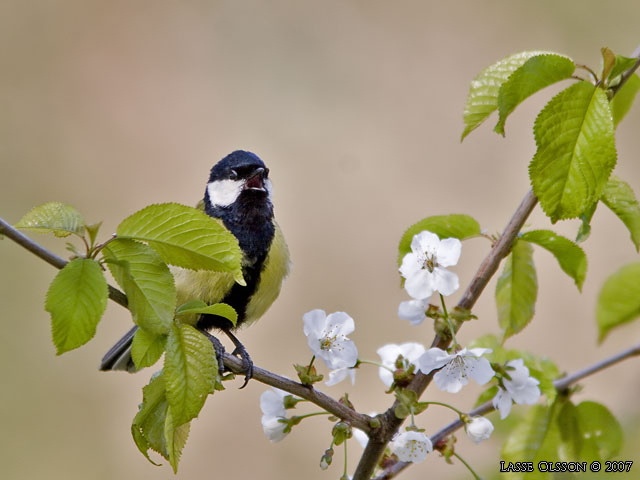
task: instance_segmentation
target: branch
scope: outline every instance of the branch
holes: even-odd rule
[[[553,382],[554,386],[558,392],[566,391],[570,386],[585,378],[631,357],[640,355],[640,344],[605,359],[581,370],[574,373],[558,379]],[[439,442],[443,441],[446,437],[464,426],[464,422],[458,419],[446,426],[430,437],[431,442],[435,445]],[[412,464],[409,462],[397,462],[383,471],[383,472],[372,480],[390,480],[406,468]],[[491,400],[468,412],[468,416],[481,416],[495,410]]]
[[[368,433],[372,430],[369,423],[372,418],[367,415],[361,414],[350,408],[340,403],[323,393],[316,390],[311,386],[306,386],[258,367],[254,366],[252,377],[262,383],[281,389],[310,401],[336,416],[348,422],[353,426]],[[69,262],[51,252],[16,229],[0,217],[0,234],[5,235],[9,238],[55,267],[61,269]],[[224,365],[231,371],[235,373],[245,373],[240,358],[225,353],[223,360]],[[126,308],[128,304],[126,295],[118,289],[109,285],[109,298]]]
[[[457,306],[470,311],[493,275],[495,274],[502,259],[507,256],[517,235],[537,203],[537,197],[529,190],[505,228],[502,234],[480,266]],[[394,412],[398,402],[396,401],[385,413],[380,416],[381,422],[380,428],[372,432],[369,442],[361,458],[354,475],[354,480],[365,480],[370,479],[380,458],[388,443],[401,426],[404,420],[396,417]],[[435,372],[426,375],[418,372],[407,389],[414,391],[420,396],[428,386]],[[432,343],[432,347],[447,348],[451,339],[436,335]]]
[[[40,245],[13,227],[0,217],[0,234],[5,235],[12,240],[56,268],[61,269],[65,267],[68,262],[62,258],[56,255]],[[115,287],[108,285],[109,294],[109,298],[123,307],[127,308],[128,304],[126,295]]]

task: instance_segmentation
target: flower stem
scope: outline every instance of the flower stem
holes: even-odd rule
[[[442,406],[450,409],[454,411],[460,416],[466,415],[465,413],[448,404],[442,402],[434,401],[427,401],[423,402],[420,403],[422,403]]]
[[[313,355],[311,360],[308,366],[307,371],[307,375],[310,375],[311,369],[315,360],[315,355]]]
[[[476,480],[482,480],[469,464],[461,457],[457,454],[458,453],[453,452],[453,455],[465,465],[468,470],[469,470]]]
[[[347,446],[348,442],[346,440],[343,442],[344,446],[344,463],[343,478],[349,478],[347,472],[348,463],[347,450]]]
[[[455,336],[455,330],[452,323],[447,310],[445,302],[444,297],[441,293],[440,295],[441,303],[442,304],[444,317],[448,325],[451,334],[453,346],[455,348],[459,346]]]
[[[375,366],[386,369],[392,373],[395,371],[391,368],[378,362],[367,360],[358,360],[358,364],[367,364]]]

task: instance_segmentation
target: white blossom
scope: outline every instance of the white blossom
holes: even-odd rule
[[[260,398],[260,407],[263,413],[261,421],[264,433],[271,442],[277,442],[281,440],[288,434],[283,431],[288,424],[280,421],[286,418],[286,410],[284,404],[284,398],[289,394],[279,389],[273,388],[272,390],[268,390],[263,393]]]
[[[365,432],[356,428],[353,428],[352,432],[353,436],[361,446],[363,449],[366,448],[367,444],[368,444],[369,438]]]
[[[530,376],[529,370],[524,364],[523,358],[509,361],[506,365],[512,368],[507,371],[511,379],[503,378],[502,383],[505,388],[499,387],[498,393],[493,399],[493,406],[499,410],[501,419],[506,418],[509,414],[513,403],[533,405],[537,402],[541,394],[539,386],[539,380]]]
[[[424,433],[413,431],[407,431],[397,434],[394,438],[391,447],[392,453],[396,454],[400,461],[417,463],[421,462],[425,459],[427,454],[433,451],[433,446],[431,441]]]
[[[396,370],[396,363],[398,356],[402,355],[403,359],[403,368],[407,370],[412,363],[417,366],[416,362],[421,355],[425,352],[425,347],[419,343],[411,342],[401,344],[388,344],[381,347],[377,350],[377,354],[381,357],[381,361],[382,365],[392,370]],[[379,367],[379,376],[382,382],[388,387],[392,386],[393,380],[393,373],[386,368]]]
[[[345,378],[350,377],[352,385],[356,384],[355,383],[355,379],[356,369],[348,367],[344,367],[329,371],[329,379],[324,383],[328,386],[332,386],[344,380]]]
[[[413,299],[412,300],[404,301],[399,304],[398,311],[398,317],[403,320],[408,320],[413,326],[418,325],[426,319],[425,313],[429,304],[428,299],[423,299],[419,300]]]
[[[405,289],[412,298],[419,300],[428,298],[436,291],[446,296],[455,292],[459,287],[459,280],[456,274],[443,268],[457,264],[461,251],[461,241],[455,238],[440,239],[435,233],[424,231],[414,235],[411,244],[411,251],[404,256],[399,271],[405,279]]]
[[[488,360],[481,355],[491,352],[491,349],[481,348],[463,349],[457,352],[450,354],[443,350],[435,347],[426,351],[418,360],[418,366],[422,373],[427,374],[433,370],[440,369],[434,376],[435,383],[441,390],[453,393],[460,391],[463,386],[467,384],[469,376],[480,385],[487,383],[495,374]]]
[[[468,435],[473,442],[477,444],[484,440],[488,439],[491,435],[494,429],[493,425],[487,418],[478,416],[471,418],[471,421],[465,424],[465,429]]]
[[[308,344],[314,355],[322,359],[330,370],[348,367],[353,367],[357,361],[357,349],[354,343],[346,336],[355,330],[353,319],[344,312],[336,312],[327,316],[323,310],[317,309],[306,313],[303,317],[305,334],[308,338]]]

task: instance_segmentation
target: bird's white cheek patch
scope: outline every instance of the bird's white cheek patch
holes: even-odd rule
[[[240,180],[228,180],[222,180],[214,181],[208,184],[207,188],[211,204],[215,206],[225,207],[234,203],[242,191],[244,182]]]

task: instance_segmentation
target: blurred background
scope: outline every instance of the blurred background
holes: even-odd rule
[[[492,132],[494,117],[460,144],[463,106],[471,79],[484,67],[515,51],[543,48],[567,54],[580,63],[598,67],[603,45],[627,56],[637,47],[640,6],[636,0],[611,3],[587,0],[520,2],[497,0],[484,2],[288,1],[3,1],[0,5],[0,215],[13,224],[33,206],[55,199],[76,206],[90,222],[103,220],[103,240],[128,215],[150,203],[172,201],[194,204],[202,197],[210,166],[238,147],[258,153],[271,169],[277,217],[288,241],[295,267],[280,297],[260,323],[239,334],[257,365],[293,377],[292,363],[307,363],[311,357],[302,330],[302,314],[314,308],[347,311],[357,322],[353,336],[362,358],[377,360],[376,349],[387,342],[432,341],[430,323],[414,327],[396,317],[397,304],[406,298],[396,270],[397,242],[406,227],[427,215],[469,213],[490,233],[501,231],[528,189],[527,165],[535,149],[530,127],[538,110],[563,84],[528,99],[507,122],[505,140]],[[50,322],[42,303],[54,269],[7,239],[0,241],[0,304],[3,310],[0,343],[0,453],[3,479],[174,478],[169,466],[154,467],[136,450],[129,428],[151,371],[133,375],[97,372],[100,357],[132,323],[126,311],[111,301],[94,342],[58,358],[50,339]],[[280,443],[271,445],[262,434],[258,396],[267,388],[255,381],[239,392],[239,379],[210,399],[193,426],[176,478],[340,478],[342,450],[338,449],[330,471],[319,470],[320,457],[329,444],[331,423],[319,416],[305,421]],[[598,346],[593,307],[604,278],[638,257],[624,226],[604,207],[595,213],[592,235],[585,244],[590,269],[581,295],[547,251],[534,252],[540,286],[534,323],[506,344],[552,357],[563,371],[573,371],[639,342],[640,322],[614,332]],[[637,360],[632,360],[586,380],[574,401],[593,400],[607,404],[627,430],[627,447],[620,459],[640,461],[637,433],[640,386]],[[640,195],[640,106],[638,102],[617,131],[619,164],[615,169]],[[361,412],[383,411],[391,402],[372,366],[359,369],[355,389],[345,383],[320,389],[338,398],[345,390]],[[500,432],[476,447],[460,432],[457,451],[487,477],[499,469]],[[458,337],[464,344],[487,332],[498,333],[493,295],[495,278],[474,311],[480,319],[465,326]],[[471,478],[460,464],[448,465],[436,454],[405,472],[401,478]],[[464,288],[490,246],[485,239],[466,241],[457,271]],[[469,409],[481,389],[474,383],[455,396],[431,389],[426,397]],[[417,422],[431,433],[454,418],[448,411],[431,409]],[[36,239],[65,257],[64,241],[39,235]],[[538,208],[527,223],[530,228],[551,227]],[[579,223],[570,220],[553,227],[573,239]],[[349,454],[349,472],[354,470],[361,448],[353,441]]]

